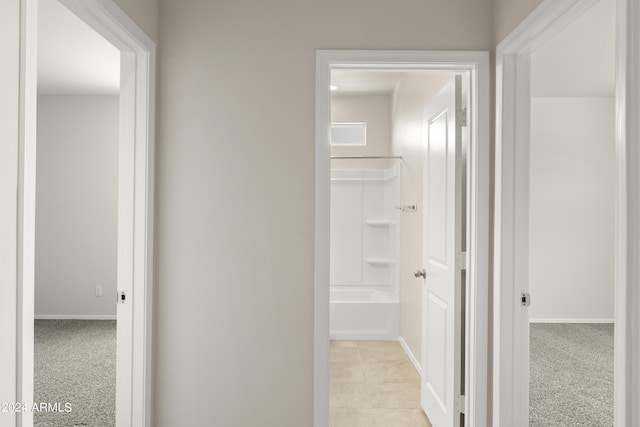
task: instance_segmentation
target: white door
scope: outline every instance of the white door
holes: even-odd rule
[[[421,405],[435,427],[460,426],[460,413],[455,406],[461,389],[461,263],[461,183],[461,131],[457,112],[461,110],[461,76],[456,76],[438,93],[426,108],[424,127],[424,207],[423,275],[424,279],[423,298]]]

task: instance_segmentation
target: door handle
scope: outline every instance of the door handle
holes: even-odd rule
[[[417,277],[421,277],[426,278],[427,272],[426,274],[426,269],[421,269],[423,270],[417,270],[414,272],[414,276]]]

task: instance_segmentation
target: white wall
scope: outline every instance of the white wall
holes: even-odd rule
[[[107,317],[116,315],[118,142],[118,96],[38,96],[36,227],[35,313],[37,318],[62,316],[79,317]],[[98,284],[103,287],[103,297],[95,297],[95,288]]]
[[[614,98],[531,98],[531,163],[530,236],[530,289],[532,301],[529,313],[532,320],[555,319],[611,320],[614,316],[614,165]]]
[[[391,95],[333,95],[331,101],[331,122],[367,122],[367,144],[363,147],[331,146],[331,156],[389,156],[391,152]],[[342,160],[336,159],[331,161],[331,168],[383,168],[390,167],[394,162],[387,160]]]
[[[422,254],[423,220],[422,188],[423,170],[423,130],[424,110],[430,100],[453,75],[449,73],[406,73],[394,92],[392,121],[393,133],[393,154],[403,156],[402,189],[402,204],[417,204],[418,212],[405,211],[401,213],[400,260],[400,303],[401,307],[400,334],[418,361],[421,360],[421,339],[422,293],[423,280],[415,277],[413,272],[423,266]]]
[[[397,242],[398,214],[394,207],[398,205],[399,179],[392,177],[401,172],[391,172],[391,167],[400,165],[397,160],[352,160],[335,159],[331,161],[331,169],[355,169],[364,180],[343,179],[353,175],[352,171],[342,173],[336,170],[332,175],[331,190],[331,284],[383,285],[392,287],[393,292],[398,293],[397,264],[391,264],[385,267],[368,263],[366,258],[388,258],[396,260],[398,256]],[[331,112],[332,122],[365,122],[367,126],[366,135],[366,146],[351,147],[331,146],[331,154],[335,156],[391,156],[391,94],[369,95],[334,95],[331,101]],[[385,219],[393,221],[388,227],[372,227],[365,224],[367,219]]]
[[[15,402],[16,358],[16,273],[17,253],[16,249],[17,237],[18,120],[19,72],[19,1],[0,1],[0,27],[3,35],[0,39],[0,57],[2,61],[0,68],[0,296],[0,360],[0,402]],[[0,412],[0,427],[15,426],[15,414]]]

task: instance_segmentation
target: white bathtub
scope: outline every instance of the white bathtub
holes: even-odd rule
[[[399,335],[399,301],[398,296],[389,291],[340,289],[330,288],[330,338],[341,340],[397,340]]]

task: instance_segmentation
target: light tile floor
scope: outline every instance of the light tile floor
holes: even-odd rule
[[[330,427],[432,427],[420,406],[420,378],[413,365],[398,342],[384,341],[331,341],[330,348]]]

